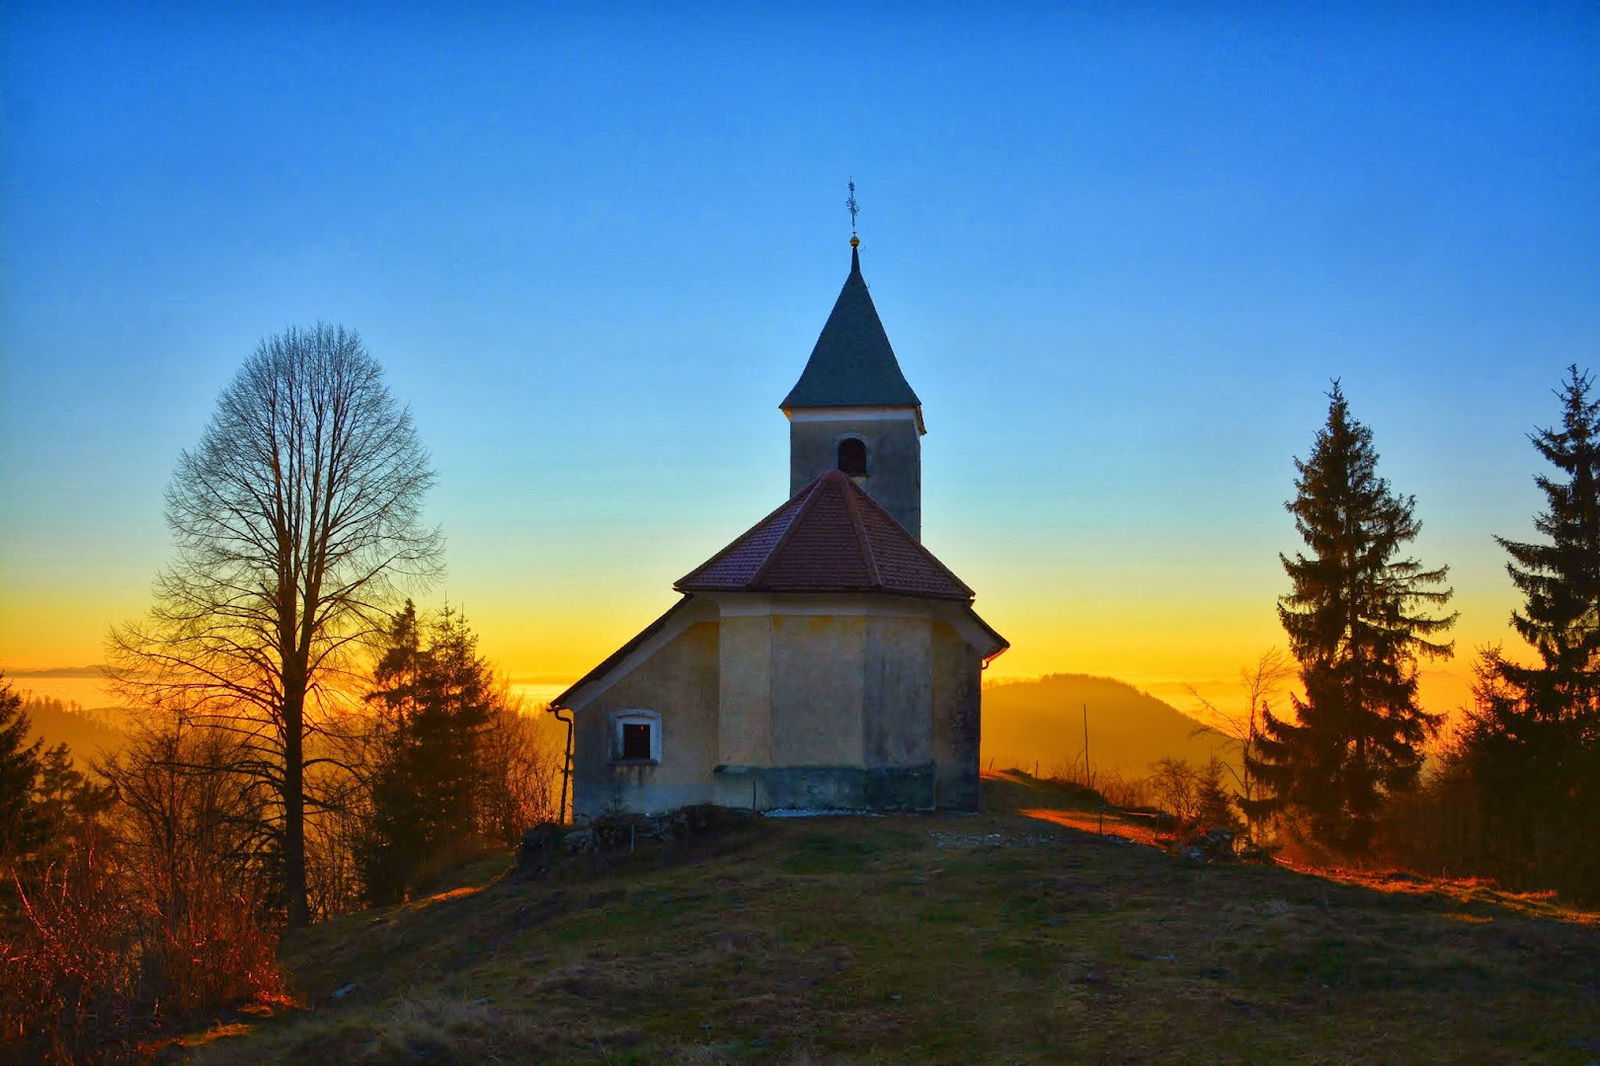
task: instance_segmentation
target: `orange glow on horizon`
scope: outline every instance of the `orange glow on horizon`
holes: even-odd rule
[[[1242,705],[1239,671],[1268,649],[1285,645],[1273,608],[1275,589],[1239,590],[1240,600],[1203,603],[1178,588],[1166,600],[1145,589],[1146,599],[1114,601],[1092,583],[1082,596],[1055,591],[1048,585],[1019,583],[991,562],[993,592],[979,582],[978,611],[1013,644],[983,675],[986,684],[1029,679],[1053,673],[1077,673],[1114,678],[1142,690],[1193,716],[1201,709],[1189,686],[1226,711]],[[576,591],[586,584],[582,573],[568,571],[553,583],[555,596],[523,600],[515,580],[491,600],[488,589],[446,591],[478,634],[480,651],[532,707],[547,703],[669,607],[677,595],[650,582],[625,586],[638,575],[620,577],[595,570],[589,596]],[[10,599],[0,611],[0,664],[17,688],[95,708],[114,703],[98,682],[83,677],[13,677],[17,671],[83,666],[104,660],[102,637],[114,620],[137,617],[144,606],[107,601],[91,603],[86,595],[33,604]],[[1421,684],[1423,707],[1453,719],[1468,701],[1475,648],[1498,641],[1514,652],[1520,643],[1506,624],[1514,601],[1509,591],[1498,597],[1460,597],[1455,659],[1422,663]],[[1280,713],[1288,713],[1287,696],[1273,704]],[[422,598],[425,609],[446,597]],[[528,609],[526,602],[562,605]]]

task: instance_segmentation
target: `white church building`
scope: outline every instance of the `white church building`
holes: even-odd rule
[[[552,708],[571,711],[573,726],[573,815],[580,819],[611,810],[650,812],[703,803],[742,808],[977,809],[982,669],[1009,645],[973,611],[974,593],[921,544],[921,437],[926,433],[921,403],[904,376],[861,274],[858,241],[851,238],[851,270],[796,385],[780,405],[790,430],[790,498],[674,584],[679,597],[668,610],[553,701]]]

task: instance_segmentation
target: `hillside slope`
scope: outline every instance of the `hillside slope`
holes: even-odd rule
[[[23,710],[31,720],[30,738],[42,739],[46,749],[64,742],[68,745],[74,763],[81,769],[87,769],[92,762],[120,751],[128,742],[127,734],[117,727],[113,708],[85,710],[55,699],[30,697],[23,702]]]
[[[1200,723],[1159,699],[1115,679],[1078,674],[1055,674],[1036,679],[986,685],[983,692],[983,765],[1032,767],[1036,760],[1042,774],[1082,759],[1085,706],[1087,710],[1090,750],[1095,770],[1143,776],[1152,761],[1169,756],[1203,764],[1214,751],[1223,758],[1227,753],[1216,737],[1193,735]]]
[[[312,1008],[270,1021],[218,1027],[195,1054],[195,1062],[867,1062],[1588,1062],[1600,1048],[1600,929],[1543,901],[1505,897],[1477,888],[1392,894],[1270,867],[1207,866],[1019,814],[1072,806],[1065,795],[1019,775],[987,782],[991,814],[770,821],[685,844],[618,853],[595,869],[587,856],[534,880],[493,876],[409,905],[347,917],[308,930],[284,948],[292,981]]]

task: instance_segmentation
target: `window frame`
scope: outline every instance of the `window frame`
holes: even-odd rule
[[[659,712],[640,708],[617,710],[611,714],[611,762],[626,765],[658,765],[661,761],[663,732],[662,727],[662,718]],[[647,725],[650,729],[650,756],[646,758],[624,758],[625,748],[624,737],[626,725]]]

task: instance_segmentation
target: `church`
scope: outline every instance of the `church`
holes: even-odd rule
[[[790,425],[790,498],[674,584],[679,600],[551,703],[551,710],[572,714],[573,818],[581,820],[609,811],[655,812],[704,803],[745,809],[974,810],[978,807],[982,669],[1009,646],[973,609],[974,592],[921,544],[921,438],[926,432],[921,403],[901,370],[860,269],[859,240],[852,235],[850,272],[797,383],[779,406]]]

